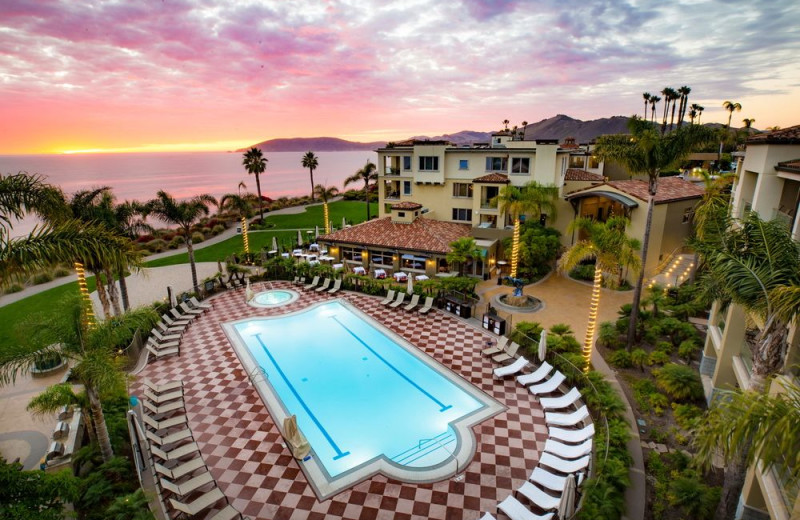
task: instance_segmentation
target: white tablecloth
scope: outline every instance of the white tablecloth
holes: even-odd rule
[[[353,272],[356,274],[362,275],[366,274],[366,270],[362,267],[358,266],[359,267],[354,267]]]
[[[300,249],[295,249],[292,254],[296,257],[299,257],[303,255],[303,251]]]
[[[344,266],[344,264],[340,263],[336,263],[338,264],[333,264],[333,266],[332,266],[334,270],[342,269]]]
[[[375,272],[375,278],[377,279],[381,279],[386,278],[387,274],[385,270],[383,269],[376,269]]]
[[[403,281],[407,281],[407,274],[403,272],[398,272],[393,274],[395,280],[399,282]]]
[[[319,245],[317,244],[312,244],[309,246],[309,250],[312,251],[318,251],[319,249]]]
[[[415,276],[415,280],[419,281],[428,280],[429,278],[429,277],[423,274],[424,275],[419,275]]]
[[[281,256],[285,258],[288,258],[290,256],[289,253],[282,253]]]

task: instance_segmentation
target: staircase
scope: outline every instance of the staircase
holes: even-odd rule
[[[668,263],[666,263],[659,273],[651,278],[647,284],[648,288],[656,284],[666,288],[679,286],[688,280],[691,275],[694,268],[694,255],[689,253],[675,254]]]

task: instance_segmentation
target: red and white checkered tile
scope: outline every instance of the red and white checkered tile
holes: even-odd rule
[[[299,290],[301,297],[290,305],[272,309],[250,307],[245,303],[243,290],[230,291],[213,299],[213,309],[194,321],[182,338],[180,355],[152,361],[139,376],[156,383],[171,380],[183,380],[187,415],[195,439],[213,476],[231,503],[246,516],[262,519],[478,519],[486,510],[495,513],[497,504],[522,484],[536,465],[547,437],[543,411],[531,395],[511,378],[501,381],[493,378],[494,363],[480,354],[490,336],[482,331],[438,310],[424,315],[382,307],[379,298],[341,292],[336,296],[346,298],[377,320],[505,405],[508,410],[474,427],[477,450],[462,479],[420,485],[391,481],[379,474],[323,502],[319,502],[301,470],[283,443],[280,433],[241,366],[221,327],[222,323],[249,317],[281,314],[297,310],[333,296]],[[275,288],[292,287],[289,283],[277,282]],[[140,391],[138,382],[133,387],[134,394]]]

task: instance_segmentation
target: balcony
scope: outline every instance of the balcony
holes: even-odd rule
[[[402,171],[398,168],[390,167],[386,167],[385,166],[383,175],[386,176],[400,176],[401,172]]]
[[[497,202],[496,202],[492,204],[490,200],[484,199],[485,200],[481,200],[480,208],[483,210],[495,210],[490,212],[492,213],[496,213],[498,206]]]

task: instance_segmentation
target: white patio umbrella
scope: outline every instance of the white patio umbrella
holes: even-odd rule
[[[559,519],[569,519],[575,512],[575,506],[576,484],[574,475],[570,474],[567,478],[558,508],[558,513]]]
[[[342,228],[343,230],[346,226],[346,219],[344,216],[342,219]]]
[[[408,294],[413,294],[413,275],[409,274],[408,277],[407,286],[407,290]]]
[[[248,277],[246,280],[245,297],[245,299],[246,303],[251,301],[254,297],[254,293],[252,289],[251,290],[250,281]]]
[[[315,239],[319,237],[319,226],[317,225],[315,225],[315,235],[314,233]]]
[[[547,330],[543,329],[540,335],[540,339],[538,349],[538,354],[539,360],[543,362],[545,358],[546,350]]]
[[[332,220],[330,221],[329,222],[329,228],[331,231],[332,232],[334,231],[333,224]]]
[[[303,242],[303,240],[301,230],[298,229],[297,233],[297,237],[298,247],[302,246]]]
[[[272,244],[271,248],[273,251],[277,251],[278,249],[277,238],[278,237],[274,236],[272,238]]]

